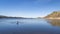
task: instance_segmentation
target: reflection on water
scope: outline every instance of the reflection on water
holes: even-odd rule
[[[60,20],[59,19],[57,20],[49,20],[48,23],[52,24],[54,26],[60,26]]]
[[[0,19],[0,34],[60,34],[60,27],[54,27],[56,26],[60,26],[60,20],[52,20],[40,19]]]

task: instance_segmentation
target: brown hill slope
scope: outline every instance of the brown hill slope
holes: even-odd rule
[[[46,16],[45,18],[60,18],[60,11],[54,11],[54,12]]]

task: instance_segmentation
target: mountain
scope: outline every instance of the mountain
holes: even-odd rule
[[[60,11],[54,11],[54,12],[44,17],[45,18],[60,18]]]
[[[23,18],[25,17],[12,17],[0,15],[0,18],[11,18],[16,19]]]
[[[0,18],[6,18],[8,16],[4,16],[0,15]]]
[[[0,20],[2,18],[6,19],[4,18],[9,19],[33,19],[35,18],[30,18],[22,17],[18,17],[6,16],[0,15]]]

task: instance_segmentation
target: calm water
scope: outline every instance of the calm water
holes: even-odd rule
[[[0,34],[60,34],[60,20],[53,20],[41,19],[0,19]],[[18,20],[18,24],[17,22]]]

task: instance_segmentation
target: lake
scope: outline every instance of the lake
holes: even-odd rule
[[[0,34],[60,34],[60,20],[54,20],[42,19],[0,19]]]

